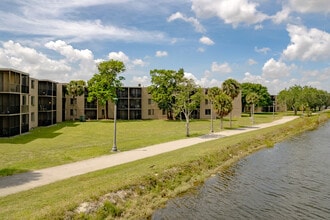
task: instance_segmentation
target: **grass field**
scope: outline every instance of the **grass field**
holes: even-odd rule
[[[48,127],[39,127],[26,134],[9,138],[0,138],[0,176],[4,176],[27,171],[54,166],[77,161],[99,156],[111,153],[111,149],[113,144],[113,121],[104,121],[73,122],[71,121],[61,123]],[[118,121],[117,126],[117,146],[120,151],[125,151],[174,140],[185,138],[185,123],[181,121],[149,120],[139,120],[137,121]],[[210,120],[193,120],[190,126],[191,136],[196,136],[206,134],[210,132]],[[233,121],[233,127],[247,126],[251,124],[250,117],[242,117]],[[261,123],[268,122],[273,120],[273,116],[265,114],[256,114],[255,119],[256,123]],[[219,120],[214,120],[214,131],[216,132],[220,130]],[[229,127],[229,122],[225,120],[225,126]]]
[[[219,139],[137,161],[75,177],[23,192],[0,198],[0,219],[147,219],[153,211],[164,204],[168,199],[177,196],[198,185],[213,173],[229,165],[252,152],[257,150],[271,142],[274,143],[309,129],[314,129],[322,120],[317,116],[307,118],[301,118],[286,124]],[[80,204],[86,203],[99,205],[89,214],[78,214],[74,211]],[[122,124],[149,123],[164,123],[168,126],[183,125],[176,122],[164,122],[144,121],[122,122]],[[74,129],[61,123],[62,128],[58,129],[54,133],[67,129]],[[268,116],[260,115],[261,121],[273,120]],[[200,124],[201,128],[210,122],[197,122],[194,126]],[[89,126],[88,124],[72,123],[79,125],[74,128],[82,126]],[[30,137],[32,140],[25,143],[30,143],[37,140]],[[123,197],[118,196],[120,192],[124,192]],[[41,131],[55,128],[42,128]],[[109,200],[104,200],[106,194]],[[106,147],[106,154],[110,147]],[[157,139],[155,136],[149,139]],[[108,121],[103,123],[110,124]],[[95,122],[99,124],[104,122]]]

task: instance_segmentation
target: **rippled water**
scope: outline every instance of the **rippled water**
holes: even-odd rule
[[[169,201],[166,207],[155,212],[152,218],[156,220],[163,219],[268,219],[330,219],[330,123],[328,123],[317,130],[305,133],[282,143],[278,144],[273,148],[260,151],[243,159],[238,163],[226,171],[210,179],[193,195],[189,195]]]

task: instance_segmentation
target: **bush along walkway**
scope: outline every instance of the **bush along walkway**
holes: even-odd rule
[[[184,139],[150,146],[129,151],[121,152],[77,162],[49,168],[14,175],[5,177],[0,177],[0,197],[16,193],[62,180],[72,177],[103,169],[142,159],[164,153],[187,147],[219,138],[243,133],[281,124],[288,122],[297,118],[296,116],[286,116],[281,119],[268,123],[260,124],[249,127],[227,130],[198,137]]]

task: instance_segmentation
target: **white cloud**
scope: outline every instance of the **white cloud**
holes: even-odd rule
[[[258,4],[247,0],[192,0],[192,10],[196,13],[197,17],[206,18],[214,17],[218,17],[223,20],[226,24],[230,24],[236,27],[241,23],[244,23],[248,25],[260,23],[269,17],[262,13],[257,10]]]
[[[166,20],[169,22],[170,22],[180,19],[178,20],[182,20],[191,24],[194,26],[196,32],[204,33],[205,32],[205,28],[202,26],[198,20],[198,19],[191,17],[187,17],[181,13],[179,12],[177,12],[173,14]]]
[[[257,26],[256,24],[254,28],[255,30],[259,30],[263,29],[263,25],[259,24]]]
[[[273,16],[272,15],[272,20],[275,24],[279,24],[287,20],[288,20],[289,16],[291,11],[289,7],[284,6],[282,10],[278,12]]]
[[[195,83],[203,88],[205,88],[217,86],[219,87],[221,84],[221,82],[215,79],[208,79],[210,78],[206,76],[199,79],[193,74],[191,73],[185,72],[184,74],[186,78],[194,80]]]
[[[289,0],[289,4],[293,10],[303,13],[314,13],[321,12],[328,13],[330,12],[329,1],[330,0]]]
[[[87,49],[83,50],[79,50],[75,49],[70,45],[69,46],[66,42],[59,40],[55,41],[57,42],[51,41],[45,44],[46,47],[53,50],[58,52],[62,55],[66,57],[70,62],[81,60],[93,60],[93,54],[91,51]]]
[[[218,72],[223,74],[227,74],[232,72],[232,70],[229,64],[228,63],[218,64],[217,62],[213,62],[211,67],[211,71],[214,72]]]
[[[255,47],[254,50],[259,53],[267,54],[271,49],[266,47],[262,48],[259,48]]]
[[[199,41],[200,41],[200,43],[207,45],[214,45],[214,42],[209,38],[205,36],[201,37]]]
[[[41,36],[53,39],[64,39],[71,42],[80,42],[88,40],[105,40],[103,39],[114,41],[118,40],[122,41],[139,42],[170,41],[163,32],[157,31],[149,31],[139,30],[135,28],[125,28],[110,24],[105,24],[100,20],[72,19],[66,14],[75,12],[76,7],[74,7],[70,4],[73,8],[58,7],[52,8],[53,4],[46,2],[43,4],[36,1],[23,3],[19,1],[16,13],[1,11],[0,16],[0,31],[10,32],[12,33],[34,35],[39,37]],[[82,6],[80,2],[75,2],[78,7]],[[55,5],[66,5],[66,3]]]
[[[26,47],[12,41],[4,42],[0,48],[0,55],[1,61],[0,66],[6,68],[12,68],[20,70],[29,73],[31,77],[45,79],[55,80],[60,82],[67,81],[73,77],[75,73],[75,69],[64,60],[53,60],[49,58],[44,54],[39,52],[32,48]]]
[[[247,62],[250,66],[257,64],[257,62],[255,60],[250,58]]]
[[[284,58],[291,60],[311,61],[315,61],[330,60],[330,34],[315,28],[309,29],[303,26],[292,25],[288,25],[287,30],[291,39],[291,43],[283,52]]]
[[[142,59],[136,59],[132,61],[133,65],[135,66],[139,66],[143,67],[147,65],[146,64]]]
[[[295,67],[294,65],[288,66],[283,62],[281,61],[277,61],[272,58],[266,62],[263,67],[262,70],[263,71],[262,76],[266,78],[276,79],[288,77],[291,75],[291,71],[295,69]]]
[[[124,53],[121,51],[117,52],[110,52],[108,56],[109,60],[110,59],[121,61],[125,64],[127,64],[130,60],[128,56]]]
[[[156,51],[156,55],[154,56],[159,57],[163,57],[168,56],[168,53],[165,51]]]
[[[134,76],[131,81],[131,83],[136,84],[134,85],[148,86],[150,84],[150,80],[149,80],[148,76],[144,76],[140,77]]]

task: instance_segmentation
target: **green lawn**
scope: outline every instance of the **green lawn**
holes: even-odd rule
[[[84,202],[93,202],[100,201],[105,194],[125,190],[133,193],[123,200],[118,198],[114,207],[123,213],[119,219],[146,219],[156,209],[163,205],[166,200],[176,196],[198,185],[209,176],[220,168],[225,167],[265,145],[279,141],[291,136],[316,127],[321,120],[317,117],[301,118],[285,124],[215,140],[137,161],[71,178],[19,193],[0,198],[0,219],[71,219],[70,217],[77,219],[112,219],[116,218],[112,211],[106,203],[98,209],[97,213],[92,213],[91,216],[78,215],[73,212],[78,205]],[[120,122],[120,127],[135,125],[153,125],[155,130],[160,126],[170,127],[181,126],[177,131],[179,138],[184,137],[184,123],[160,121],[137,121],[133,122]],[[62,128],[42,128],[39,133],[53,129],[53,133],[60,133],[60,135],[53,135],[55,139],[65,135],[62,129],[67,132],[74,128],[67,126],[73,123],[56,125]],[[95,136],[96,132],[91,127],[101,126],[102,123],[111,125],[111,122],[99,122],[79,123],[75,122],[77,129],[86,126]],[[209,121],[197,121],[193,124],[194,129],[205,127],[200,132],[204,129],[208,132],[209,126]],[[23,137],[14,137],[22,140],[31,136],[25,144],[38,141],[32,138],[34,132]],[[273,117],[268,117],[264,115],[257,116],[259,122],[271,121]],[[243,117],[235,122],[235,126],[240,126],[239,120],[249,124],[249,118]],[[157,136],[149,138],[156,143]],[[105,152],[110,152],[107,146]],[[127,135],[133,135],[130,131]],[[172,138],[176,136],[172,133]],[[54,151],[51,147],[47,146]]]
[[[111,153],[111,149],[113,144],[113,121],[102,121],[74,122],[70,121],[61,123],[48,127],[39,127],[26,134],[14,137],[0,139],[0,176],[4,176],[26,171],[49,167],[81,160]],[[125,151],[174,140],[185,138],[185,123],[181,121],[149,120],[139,120],[137,121],[118,121],[117,126],[117,146],[120,151]],[[209,120],[193,120],[190,126],[191,136],[196,136],[209,133],[211,124]],[[242,117],[233,121],[233,127],[248,126],[251,122],[249,117]],[[273,115],[260,114],[255,116],[256,123],[268,122],[273,120]],[[220,131],[219,126],[220,120],[214,120],[214,132]],[[223,123],[228,129],[229,124],[228,119]]]

